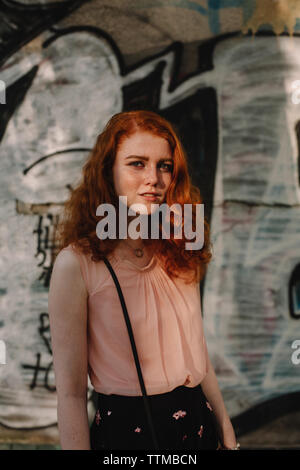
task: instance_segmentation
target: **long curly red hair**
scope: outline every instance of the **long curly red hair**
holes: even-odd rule
[[[96,209],[100,204],[109,203],[115,206],[117,221],[119,202],[114,189],[112,170],[118,149],[123,140],[138,131],[146,131],[166,139],[170,146],[173,158],[172,180],[166,194],[165,203],[170,206],[175,203],[180,204],[183,213],[183,204],[192,204],[192,228],[195,229],[195,217],[196,205],[203,203],[199,188],[192,184],[188,171],[186,154],[174,128],[168,121],[158,114],[151,111],[140,110],[117,113],[111,117],[103,130],[98,136],[95,144],[88,158],[82,168],[82,177],[76,188],[72,192],[68,201],[66,201],[56,234],[56,239],[58,251],[72,243],[84,253],[91,253],[93,261],[97,262],[101,260],[116,248],[119,242],[118,238],[101,240],[96,233],[96,226],[100,219],[96,214]],[[185,243],[192,241],[186,239],[182,230],[182,239],[175,238],[171,231],[174,226],[174,218],[171,213],[170,228],[170,238],[161,239],[161,222],[159,226],[160,239],[143,239],[145,245],[153,248],[157,256],[162,260],[166,271],[170,277],[177,277],[184,273],[190,274],[187,282],[198,282],[204,277],[207,265],[212,258],[209,225],[204,215],[204,244],[200,250],[185,250]]]

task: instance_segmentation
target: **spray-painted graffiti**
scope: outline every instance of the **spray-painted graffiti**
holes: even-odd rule
[[[29,386],[31,390],[40,385],[39,380],[40,371],[43,378],[42,386],[44,386],[46,390],[52,392],[56,391],[53,374],[53,362],[48,360],[46,366],[42,366],[41,364],[43,361],[42,355],[39,351],[36,355],[36,362],[32,364],[21,364],[24,369],[26,369],[32,373],[32,379]],[[49,318],[48,313],[44,312],[40,314],[40,325],[38,329],[40,335],[46,347],[48,355],[52,355],[51,344]],[[52,375],[51,379],[49,378],[49,375]],[[53,384],[51,386],[50,380],[51,380]]]
[[[300,390],[300,382],[291,359],[291,344],[300,334],[299,309],[299,200],[299,181],[298,177],[300,107],[292,102],[293,84],[300,77],[299,38],[256,37],[255,44],[249,37],[218,38],[205,49],[201,44],[201,64],[193,75],[181,81],[178,77],[178,63],[182,57],[180,45],[175,44],[127,69],[118,48],[109,36],[96,28],[80,26],[55,32],[48,30],[39,35],[40,47],[20,49],[0,70],[0,77],[7,85],[7,96],[12,98],[17,83],[22,84],[17,103],[7,98],[7,105],[13,109],[0,118],[2,167],[0,219],[6,222],[0,226],[0,234],[5,243],[0,247],[1,271],[1,305],[5,313],[0,332],[12,354],[4,368],[0,368],[0,421],[10,427],[46,426],[56,421],[56,398],[47,307],[49,281],[55,248],[53,241],[62,206],[80,176],[80,169],[97,136],[111,115],[124,109],[143,108],[158,110],[177,126],[188,154],[194,182],[200,186],[206,205],[205,213],[211,223],[214,257],[202,286],[204,319],[208,347],[230,415],[236,417],[257,404],[278,396],[282,398]],[[222,2],[210,2],[210,6],[220,13]],[[24,406],[24,397],[35,406]]]
[[[54,235],[54,227],[53,218],[52,214],[48,214],[46,218],[43,216],[39,216],[38,227],[32,232],[37,235],[37,252],[35,253],[35,257],[41,256],[41,260],[38,266],[41,266],[43,270],[40,277],[38,279],[43,281],[44,287],[49,287],[52,265],[53,267],[53,253],[55,252],[56,246],[53,245]],[[58,216],[56,216],[56,227],[58,222]],[[52,238],[50,234],[51,230],[53,233]]]
[[[292,35],[295,30],[299,28],[299,22],[297,25],[297,19],[300,19],[300,5],[298,0],[256,0],[256,7],[252,16],[244,26],[243,31],[246,32],[251,29],[254,35],[261,25],[268,24],[272,26],[273,30],[276,34],[281,34],[287,28],[288,32]]]
[[[5,241],[1,251],[3,265],[2,274],[2,286],[6,291],[2,298],[3,304],[10,299],[10,309],[4,309],[3,337],[7,337],[7,345],[13,356],[1,373],[1,422],[8,426],[30,428],[49,425],[55,422],[56,396],[48,327],[45,315],[47,308],[49,282],[56,248],[53,241],[62,206],[80,175],[80,169],[99,131],[110,116],[122,108],[122,93],[118,62],[107,43],[89,32],[79,32],[74,34],[62,35],[51,41],[39,54],[21,54],[19,62],[4,68],[3,73],[10,77],[8,89],[22,77],[31,75],[31,79],[26,82],[27,88],[17,109],[6,124],[1,144],[2,155],[7,155],[2,173],[6,175],[0,191],[3,202],[1,209],[1,218],[9,222],[1,227],[1,235]],[[77,54],[83,46],[85,50],[81,64],[77,60]],[[34,402],[34,408],[23,405],[25,396]],[[68,52],[74,39],[77,43],[73,57]],[[6,413],[10,405],[19,411],[11,416]],[[37,317],[43,323],[36,329]],[[78,97],[78,103],[73,102],[74,92]],[[68,54],[71,59],[68,66],[66,59]],[[15,391],[7,396],[7,389]],[[100,111],[97,103],[102,103]],[[18,423],[14,421],[18,414]]]
[[[254,0],[250,0],[246,2],[243,0],[208,0],[202,3],[188,0],[173,0],[169,6],[178,10],[190,10],[200,15],[206,19],[208,23],[209,29],[212,34],[220,34],[224,29],[225,25],[234,17],[240,18],[243,25],[253,8]],[[138,10],[140,10],[163,7],[167,6],[163,0],[145,0],[141,2],[137,1],[133,2],[133,6]]]

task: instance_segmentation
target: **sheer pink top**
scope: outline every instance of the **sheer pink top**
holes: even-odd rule
[[[108,258],[118,278],[128,311],[146,390],[148,395],[166,393],[181,385],[193,388],[202,381],[207,372],[208,356],[202,321],[199,283],[185,284],[183,278],[170,279],[163,267],[161,260],[155,254],[145,267],[139,267],[128,260],[123,260],[116,249]],[[91,383],[95,390],[102,393],[134,396],[142,394],[129,336],[116,286],[108,269],[103,261],[94,262],[90,259],[91,255],[84,254],[71,244],[63,250],[72,250],[77,256],[80,263],[81,271],[88,293],[88,372]]]

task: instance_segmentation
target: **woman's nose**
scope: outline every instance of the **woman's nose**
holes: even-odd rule
[[[149,168],[146,173],[145,180],[146,178],[146,183],[149,182],[147,183],[155,184],[156,183],[158,179],[157,168]]]

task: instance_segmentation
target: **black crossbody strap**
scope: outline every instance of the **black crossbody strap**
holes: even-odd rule
[[[149,403],[145,387],[141,369],[139,361],[135,343],[132,329],[125,302],[121,288],[119,282],[115,273],[110,263],[107,258],[104,258],[104,261],[111,274],[116,286],[120,300],[124,315],[125,320],[127,327],[131,343],[133,353],[137,371],[143,396],[144,403],[147,417],[152,437],[154,443],[155,449],[159,449],[158,443],[151,415]]]

